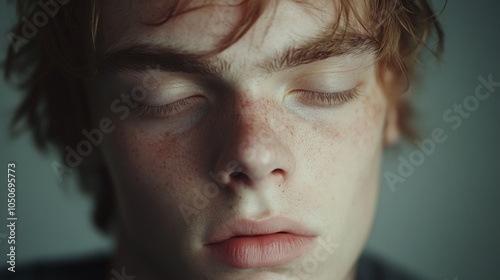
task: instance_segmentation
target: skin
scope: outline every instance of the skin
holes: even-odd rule
[[[366,53],[332,58],[271,73],[265,71],[258,65],[287,47],[306,42],[333,23],[335,7],[326,3],[318,4],[326,13],[293,1],[282,1],[276,7],[271,6],[244,37],[226,50],[211,57],[211,63],[229,62],[222,74],[223,82],[230,90],[215,93],[199,85],[200,75],[181,73],[160,72],[155,75],[157,85],[139,105],[160,106],[190,97],[194,104],[170,115],[144,117],[136,114],[113,114],[124,118],[114,120],[115,129],[100,146],[106,168],[110,171],[118,204],[119,240],[113,264],[118,271],[125,266],[127,274],[147,279],[303,279],[295,272],[312,254],[311,250],[297,260],[282,266],[253,269],[238,269],[225,266],[202,253],[203,241],[209,231],[236,217],[259,219],[282,214],[315,231],[317,239],[330,240],[339,245],[313,272],[303,274],[309,279],[352,280],[357,259],[364,246],[372,224],[377,200],[381,157],[384,146],[397,140],[396,114],[387,97],[387,85],[378,79],[374,54]],[[233,26],[241,14],[240,8],[205,8],[179,16],[159,25],[144,25],[140,19],[157,17],[165,1],[138,1],[131,10],[128,1],[102,1],[101,27],[106,48],[111,49],[140,42],[151,43],[189,53],[197,53],[211,49]],[[145,73],[127,72],[97,79],[88,96],[95,125],[104,116],[110,115],[110,104],[134,86],[142,84]],[[232,173],[227,163],[236,163],[240,174],[225,181],[219,192],[186,220],[179,208],[183,205],[196,208],[194,202],[206,185],[214,182],[210,172],[222,175]],[[359,96],[343,104],[329,105],[297,91],[340,92],[355,88]]]

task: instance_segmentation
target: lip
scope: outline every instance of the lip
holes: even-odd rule
[[[236,219],[215,229],[209,236],[204,247],[208,254],[223,263],[232,267],[239,268],[255,268],[284,265],[300,257],[314,246],[316,234],[310,229],[288,218],[280,216],[270,218],[259,221],[247,219]]]

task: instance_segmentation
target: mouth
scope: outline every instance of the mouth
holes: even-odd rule
[[[220,262],[235,268],[245,269],[246,268],[257,268],[284,265],[297,259],[313,248],[315,241],[316,234],[311,230],[289,219],[282,217],[276,217],[261,221],[257,221],[246,219],[237,219],[216,229],[207,240],[204,247],[208,254]]]

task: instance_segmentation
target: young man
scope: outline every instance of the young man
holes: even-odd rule
[[[304,279],[329,280],[408,279],[400,274],[360,256],[371,228],[376,206],[382,151],[403,136],[412,137],[408,104],[400,96],[414,77],[412,70],[418,53],[428,34],[435,31],[440,52],[442,34],[433,12],[426,0],[325,1],[212,1],[134,0],[53,1],[18,1],[19,12],[29,20],[19,21],[10,36],[11,48],[6,61],[6,77],[21,75],[27,86],[27,95],[14,120],[25,118],[33,129],[38,145],[54,144],[62,153],[62,160],[51,165],[60,181],[77,169],[82,179],[82,186],[96,198],[96,223],[101,229],[115,233],[118,247],[110,260],[89,264],[46,267],[30,271],[38,280],[47,277],[98,279],[133,279]],[[43,24],[35,13],[46,10],[47,22]]]

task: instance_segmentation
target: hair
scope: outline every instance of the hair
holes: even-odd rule
[[[16,84],[24,95],[12,119],[11,132],[16,135],[19,131],[19,124],[24,122],[32,132],[34,140],[38,148],[43,151],[50,145],[56,148],[64,159],[65,146],[75,147],[82,138],[81,130],[89,128],[90,124],[85,88],[93,73],[93,62],[100,51],[99,0],[47,0],[42,3],[59,3],[57,14],[47,19],[46,25],[35,30],[35,35],[28,39],[21,36],[27,19],[40,20],[38,13],[41,9],[38,5],[39,0],[17,0],[17,21],[8,36],[11,42],[4,62],[5,78]],[[367,0],[368,16],[361,16],[350,0],[337,0],[339,11],[337,24],[331,28],[349,29],[349,19],[356,19],[377,45],[376,60],[378,69],[393,69],[395,73],[409,83],[416,81],[415,67],[420,51],[423,47],[429,50],[438,58],[443,49],[443,33],[436,14],[426,0]],[[115,208],[113,192],[108,171],[101,167],[82,165],[78,170],[82,190],[92,196],[95,200],[94,221],[97,227],[104,232],[109,232],[115,219]],[[242,38],[263,13],[271,1],[244,1],[239,5],[244,5],[245,11],[240,23],[223,39],[218,47],[205,55],[215,54],[227,48]],[[411,124],[412,108],[406,99],[398,98],[398,124],[403,136],[412,141],[416,135]],[[160,24],[172,18],[192,10],[186,8],[185,1],[172,1],[172,5],[165,11],[165,15],[160,21],[148,22],[148,24]],[[428,38],[433,34],[436,41],[433,48],[429,47]],[[340,18],[345,24],[339,26]]]

